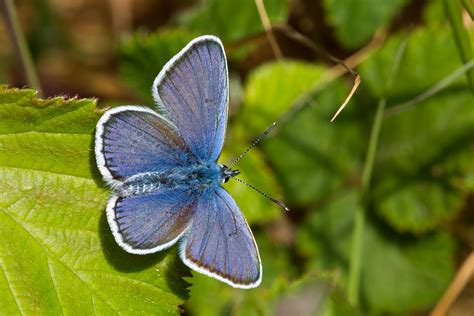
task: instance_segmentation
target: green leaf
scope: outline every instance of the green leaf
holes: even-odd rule
[[[396,182],[388,191],[390,192],[386,197],[382,197],[378,203],[378,210],[391,225],[400,231],[406,231],[419,233],[430,230],[451,219],[460,210],[464,203],[464,194],[457,189],[441,183],[419,180],[406,183]],[[382,194],[378,188],[376,195]]]
[[[234,41],[250,35],[264,30],[254,0],[242,0],[237,4],[231,1],[207,0],[201,0],[200,4],[184,13],[178,19],[180,25],[197,33],[218,35],[224,42]],[[279,23],[286,20],[288,13],[288,1],[282,0],[264,0],[266,10],[269,18],[272,23]]]
[[[277,118],[290,109],[303,94],[308,93],[314,88],[320,79],[325,69],[308,63],[293,61],[278,62],[268,63],[258,68],[250,74],[244,88],[244,105],[243,118],[250,132],[256,135],[261,133],[271,125]]]
[[[138,256],[125,253],[114,241],[105,217],[104,210],[109,194],[103,185],[95,165],[92,135],[100,113],[95,111],[95,101],[57,98],[45,100],[35,99],[35,92],[31,90],[8,89],[0,87],[0,185],[2,189],[0,196],[0,269],[0,290],[3,294],[0,307],[4,314],[109,314],[127,313],[178,314],[178,307],[187,296],[186,288],[187,283],[181,279],[188,271],[177,257],[174,250],[148,256]]]
[[[424,25],[432,26],[441,25],[445,25],[447,24],[446,15],[444,11],[444,6],[443,1],[445,0],[430,0],[426,5],[422,13]]]
[[[470,113],[471,102],[469,94],[466,90],[464,96],[455,95],[439,97],[430,104],[424,104],[420,107],[412,110],[413,114],[408,113],[386,120],[387,125],[383,132],[384,150],[379,154],[380,160],[377,166],[378,176],[375,182],[373,195],[377,211],[395,228],[400,231],[406,231],[418,234],[444,225],[448,221],[454,218],[463,207],[465,203],[466,193],[473,190],[470,178],[474,172],[472,140],[470,136],[474,131],[474,118]],[[393,133],[395,126],[405,129],[412,138]],[[441,105],[440,100],[445,101],[446,106]],[[438,146],[425,146],[434,143]],[[422,121],[431,122],[423,125]],[[424,117],[420,121],[417,117]]]
[[[390,0],[386,1],[370,0],[363,1],[355,0],[324,0],[325,8],[329,22],[335,27],[336,34],[342,44],[349,48],[355,48],[365,43],[370,40],[378,29],[388,25],[391,20],[401,9],[407,0]]]
[[[363,284],[362,293],[372,310],[377,313],[388,313],[401,314],[409,311],[426,309],[431,306],[438,300],[449,284],[454,271],[454,259],[455,249],[454,242],[448,234],[441,232],[418,239],[402,239],[395,243],[392,237],[368,225],[365,233],[364,243],[362,280]]]
[[[435,303],[450,282],[454,269],[455,248],[453,239],[447,233],[439,232],[415,238],[393,233],[386,227],[372,218],[367,221],[363,239],[362,272],[361,288],[368,310],[374,313],[398,313],[402,314],[414,310],[420,310],[428,307]],[[297,233],[298,251],[308,259],[309,266],[305,270],[314,269],[328,271],[333,271],[341,273],[341,283],[344,284],[347,278],[347,268],[351,246],[352,226],[359,198],[355,192],[349,191],[332,199],[323,207],[312,212]]]
[[[195,33],[186,31],[179,29],[171,29],[149,34],[137,33],[131,38],[120,45],[119,55],[120,61],[120,73],[123,79],[145,100],[147,104],[153,104],[151,92],[151,85],[157,75],[166,63],[183,48],[184,48],[189,41],[195,37]]]
[[[359,206],[359,194],[354,190],[350,191],[344,191],[331,199],[324,205],[320,209],[312,211],[308,217],[297,231],[298,251],[305,257],[314,259],[307,261],[308,265],[305,270],[330,271],[335,270],[339,272],[343,272],[341,278],[344,284],[348,270],[347,267],[352,240],[353,218],[355,212]]]

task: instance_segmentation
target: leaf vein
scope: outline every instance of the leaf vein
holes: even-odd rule
[[[9,217],[18,225],[16,226],[21,228],[28,233],[31,238],[42,248],[45,253],[47,257],[59,263],[63,266],[69,271],[88,288],[91,294],[94,293],[96,297],[100,299],[103,303],[110,307],[113,311],[117,312],[119,311],[112,306],[97,292],[84,280],[77,274],[77,272],[70,268],[67,264],[60,260],[55,258],[47,247],[34,236],[36,235],[33,234],[10,214],[7,212],[3,212]],[[54,287],[57,296],[58,295],[56,287]]]
[[[7,281],[8,289],[9,289],[15,303],[20,314],[24,315],[24,314],[17,299],[14,291],[11,285],[10,281],[6,272],[3,268],[5,266],[2,259],[1,265],[0,265],[2,268],[0,269],[2,272],[6,281]],[[0,256],[0,260],[2,257],[3,256]]]

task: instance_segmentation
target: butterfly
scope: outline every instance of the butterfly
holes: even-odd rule
[[[113,193],[106,206],[107,219],[116,242],[127,252],[135,254],[151,254],[168,248],[180,241],[179,254],[183,262],[192,269],[238,288],[254,288],[260,284],[262,277],[262,266],[256,241],[239,207],[222,185],[240,172],[217,162],[223,147],[227,124],[229,95],[228,71],[226,57],[221,41],[215,36],[206,35],[194,39],[166,64],[154,81],[151,87],[156,109],[132,105],[115,107],[105,112],[96,126],[95,149],[97,166],[104,180],[112,189]]]

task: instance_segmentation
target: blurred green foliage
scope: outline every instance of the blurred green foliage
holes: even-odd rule
[[[472,140],[474,129],[474,114],[471,110],[472,96],[466,88],[466,78],[460,76],[459,80],[434,98],[419,103],[414,107],[404,112],[386,118],[381,132],[379,153],[377,157],[373,197],[377,205],[376,209],[394,228],[415,233],[435,228],[451,218],[461,209],[467,189],[464,178],[471,172],[473,165],[468,159],[463,159],[463,155],[470,156],[469,144]],[[436,27],[433,29],[419,30],[411,34],[406,51],[401,61],[400,70],[389,93],[389,107],[411,99],[459,67],[460,61],[457,57],[455,42],[447,30]],[[382,63],[393,55],[400,39],[394,37],[384,47],[361,66],[360,70],[375,98],[382,94],[380,83],[386,81],[388,74],[382,74]]]
[[[52,260],[75,273],[78,268],[66,254],[76,251],[81,256],[94,250],[91,256],[97,275],[107,275],[112,280],[123,278],[123,287],[148,285],[134,297],[136,306],[146,305],[156,313],[174,312],[180,303],[189,315],[262,315],[283,314],[287,311],[326,315],[358,315],[410,314],[430,310],[444,292],[453,276],[458,249],[462,246],[453,228],[460,213],[467,208],[474,189],[474,104],[466,74],[461,75],[448,87],[400,112],[400,105],[412,100],[461,67],[467,60],[460,57],[460,46],[446,17],[442,0],[430,0],[421,8],[417,27],[389,33],[383,45],[371,49],[357,69],[363,82],[346,109],[334,123],[328,122],[351,89],[351,78],[331,79],[332,65],[304,60],[274,60],[248,68],[249,60],[263,46],[250,44],[245,50],[233,49],[228,55],[231,80],[231,99],[231,114],[225,147],[220,162],[227,163],[237,156],[274,121],[279,121],[276,130],[237,164],[243,179],[288,204],[292,210],[287,214],[242,184],[232,181],[225,185],[239,205],[252,227],[263,261],[263,280],[260,287],[243,292],[194,271],[188,300],[184,304],[187,283],[180,278],[188,274],[173,250],[147,257],[128,256],[115,245],[101,216],[107,197],[90,155],[91,136],[98,114],[93,112],[94,103],[89,100],[36,100],[30,91],[2,90],[0,116],[1,180],[5,185],[14,179],[0,201],[9,224],[1,224],[0,234],[6,242],[1,252],[15,246],[9,235],[15,224],[30,228],[21,232],[21,238],[33,237],[31,249],[46,261],[26,270],[25,287],[31,281],[38,293],[44,285],[46,296],[37,295],[39,301],[59,309],[50,280],[30,281],[29,276],[48,272],[46,263]],[[192,38],[203,33],[220,36],[226,47],[253,37],[266,38],[253,0],[238,2],[207,0],[176,14],[168,25],[150,34],[139,32],[121,43],[118,50],[120,75],[143,104],[152,105],[150,89],[154,78],[164,64]],[[360,49],[373,38],[376,32],[390,30],[413,3],[407,0],[379,1],[325,0],[321,2],[325,19],[341,49]],[[60,180],[45,182],[44,187],[53,194],[38,203],[43,212],[59,211],[32,225],[13,192],[21,187],[27,194],[36,185],[27,178],[38,171],[53,173]],[[362,207],[366,207],[367,221],[364,226],[359,306],[352,306],[346,296],[352,253],[354,214]],[[381,97],[388,100],[379,140],[372,180],[365,202],[361,202],[361,177],[375,110]],[[289,19],[293,7],[285,1],[266,0],[265,5],[272,23],[280,24]],[[105,277],[95,285],[83,284],[78,297],[92,291],[113,306],[123,304],[112,293],[102,294]],[[395,55],[405,37],[408,42],[392,85],[386,89]],[[66,272],[58,288],[63,293],[80,281]],[[83,224],[64,223],[70,234],[59,235],[54,229],[63,217]],[[90,234],[88,245],[77,245],[77,237],[85,230]],[[61,192],[62,181],[78,181],[77,177],[85,180]],[[83,197],[93,193],[94,200],[79,202],[67,198],[74,195]],[[14,254],[21,263],[25,254],[19,250]],[[474,31],[465,28],[472,45]],[[62,310],[72,309],[73,302],[67,301]],[[0,307],[12,305],[13,297],[7,300]],[[75,245],[69,251],[64,243]],[[38,311],[48,308],[39,304]],[[19,275],[19,267],[11,273]]]
[[[196,37],[196,33],[189,32],[177,29],[175,30],[169,30],[149,35],[140,33],[136,34],[126,42],[121,45],[120,50],[120,72],[125,81],[134,88],[138,95],[149,104],[153,103],[151,92],[151,85],[157,74],[168,61],[192,39]]]
[[[395,233],[383,223],[373,217],[366,227],[363,243],[362,293],[366,304],[375,312],[383,312],[400,313],[421,308],[436,299],[446,286],[453,269],[452,257],[454,253],[452,237],[444,233],[428,234],[422,237],[403,236]],[[314,259],[308,261],[306,270],[313,271],[329,271],[340,268],[344,285],[348,269],[351,244],[353,218],[358,202],[358,194],[353,191],[348,191],[335,197],[333,201],[313,212],[298,233],[297,237],[299,250],[305,257]]]
[[[203,34],[212,34],[218,36],[225,42],[242,39],[247,36],[263,31],[263,27],[254,0],[242,0],[237,3],[218,0],[200,0],[198,5],[180,14],[177,19],[179,25],[198,33]],[[267,0],[265,3],[267,15],[273,24],[277,24],[285,21],[288,15],[288,2],[279,0]]]
[[[377,30],[388,25],[395,15],[400,12],[407,0],[389,0],[385,1],[371,0],[324,0],[327,18],[331,24],[335,26],[336,35],[343,45],[349,48],[355,48],[369,41]]]

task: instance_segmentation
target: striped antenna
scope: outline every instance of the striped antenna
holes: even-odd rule
[[[258,143],[267,135],[269,134],[276,125],[276,122],[273,122],[271,126],[261,134],[258,138],[254,140],[248,148],[239,156],[228,166],[228,169],[231,169],[233,165],[234,165],[244,156]]]
[[[251,188],[265,197],[282,208],[287,211],[289,211],[289,208],[284,204],[280,201],[275,199],[275,198],[270,197],[270,196],[259,189],[248,183],[239,178],[233,177],[230,178],[234,179],[239,182],[242,183]]]

